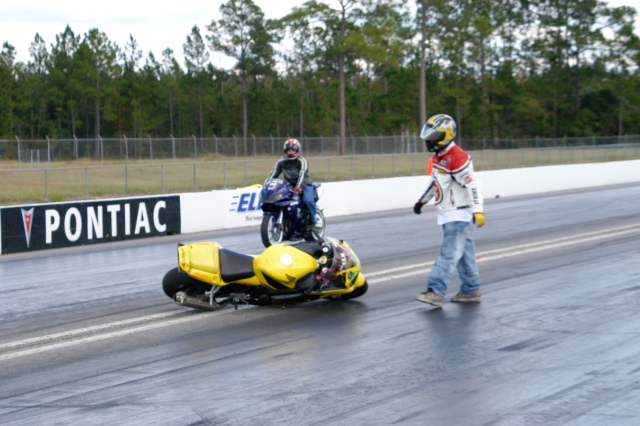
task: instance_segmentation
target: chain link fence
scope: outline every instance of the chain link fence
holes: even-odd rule
[[[199,138],[193,135],[191,138],[128,138],[108,139],[104,138],[82,139],[57,139],[35,140],[0,140],[0,161],[16,161],[20,164],[26,164],[48,162],[63,162],[88,160],[101,162],[143,160],[155,161],[160,160],[202,160],[231,159],[257,157],[274,157],[282,154],[282,147],[286,138],[278,137],[251,137],[247,139],[224,137]],[[416,135],[407,134],[394,136],[378,136],[348,137],[346,150],[349,155],[372,154],[406,153],[420,151],[420,146]],[[300,138],[306,156],[330,156],[339,154],[339,141],[337,137],[315,137],[313,138]]]
[[[247,139],[224,137],[199,138],[193,135],[191,138],[112,138],[24,140],[17,137],[13,140],[0,140],[0,161],[15,162],[18,168],[30,165],[55,162],[77,162],[88,161],[104,163],[112,162],[176,160],[191,160],[198,161],[281,156],[284,137],[251,137]],[[546,138],[512,139],[467,139],[456,142],[466,150],[500,150],[530,148],[558,148],[629,144],[636,144],[640,142],[640,136],[625,135],[606,137]],[[402,135],[348,137],[346,141],[346,155],[369,155],[415,153],[422,151],[422,143],[417,134],[400,134]],[[305,156],[339,156],[339,137],[306,137],[300,138]]]

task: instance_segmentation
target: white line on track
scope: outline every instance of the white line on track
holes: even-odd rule
[[[195,314],[190,311],[176,311],[156,314],[99,325],[12,342],[0,344],[0,352],[12,351],[0,355],[0,361],[8,360],[80,344],[121,337],[129,334],[156,329],[163,327],[191,322],[222,314],[229,311],[204,312]],[[551,249],[573,244],[583,243],[605,238],[618,236],[640,231],[640,225],[630,225],[559,238],[477,253],[478,261],[487,261],[525,254],[537,251]],[[366,275],[369,284],[428,273],[434,261],[377,271]]]
[[[186,323],[211,317],[217,314],[222,314],[221,310],[216,312],[205,312],[184,316],[185,312],[152,315],[145,317],[140,317],[136,320],[124,321],[74,330],[64,333],[59,333],[5,344],[0,347],[0,350],[8,348],[30,346],[38,344],[43,345],[0,355],[0,361],[3,361],[19,357],[36,354],[48,351],[72,346],[84,343],[89,343],[111,338],[121,337],[129,334],[156,329],[162,327]],[[120,323],[121,326],[126,324],[146,322],[155,317],[169,317],[178,315],[182,316],[173,320],[168,318],[161,321],[110,332],[104,330],[113,329],[115,323]],[[86,335],[83,337],[77,337],[70,340],[54,343],[48,343],[57,338],[68,337],[80,335]],[[100,333],[90,335],[96,332]]]
[[[156,314],[140,317],[94,326],[52,334],[40,337],[26,339],[19,341],[0,344],[0,352],[9,349],[14,349],[35,344],[58,340],[88,334],[99,332],[103,332],[112,329],[129,326],[136,324],[155,320],[159,320],[178,315],[183,314],[183,312],[168,312],[164,313]]]
[[[520,255],[542,250],[547,250],[568,245],[582,243],[604,238],[627,234],[634,231],[640,231],[640,225],[627,225],[629,226],[618,227],[600,231],[596,231],[526,244],[513,246],[505,248],[477,253],[478,261],[486,261]],[[435,261],[422,263],[365,274],[369,284],[416,275],[428,273]],[[370,277],[384,276],[384,278],[370,279]],[[395,272],[404,272],[396,275]]]

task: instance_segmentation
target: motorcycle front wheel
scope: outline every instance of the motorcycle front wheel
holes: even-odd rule
[[[280,243],[283,241],[284,233],[284,227],[277,224],[275,215],[270,214],[263,216],[260,230],[262,242],[265,247],[270,247],[271,245]]]

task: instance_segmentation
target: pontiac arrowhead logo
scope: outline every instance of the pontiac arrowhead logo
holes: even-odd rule
[[[21,209],[23,222],[25,233],[27,245],[27,247],[29,247],[32,228],[32,223],[34,208],[28,209],[30,210]]]

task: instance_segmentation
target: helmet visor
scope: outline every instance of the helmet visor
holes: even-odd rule
[[[437,129],[431,128],[427,129],[425,128],[422,132],[421,136],[426,142],[430,142],[434,144],[444,141],[446,136],[446,132],[435,130]]]

